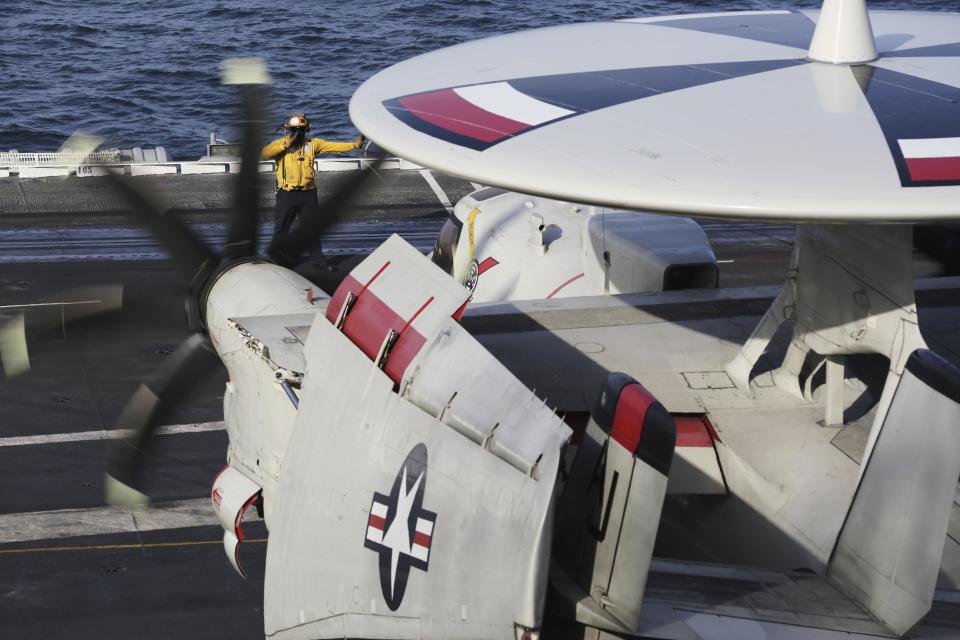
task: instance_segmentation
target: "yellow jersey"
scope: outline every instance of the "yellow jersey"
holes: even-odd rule
[[[263,147],[261,154],[262,160],[276,160],[276,174],[278,188],[287,191],[297,189],[312,189],[315,185],[314,181],[315,177],[314,160],[317,153],[342,152],[350,151],[361,147],[357,142],[332,142],[317,138],[309,139],[302,145],[291,149],[293,139],[290,135],[270,143]]]

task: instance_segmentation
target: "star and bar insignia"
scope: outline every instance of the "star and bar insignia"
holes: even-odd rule
[[[379,553],[379,570],[381,586],[384,598],[389,608],[394,611],[398,609],[403,599],[411,567],[428,571],[431,546],[437,514],[422,507],[426,484],[427,466],[427,448],[422,442],[415,446],[406,457],[395,479],[389,495],[374,492],[368,520],[364,546]]]

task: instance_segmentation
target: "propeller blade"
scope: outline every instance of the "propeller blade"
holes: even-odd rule
[[[309,248],[323,233],[328,227],[340,218],[340,214],[364,189],[373,177],[379,178],[377,171],[383,163],[385,157],[379,154],[373,162],[354,174],[345,177],[330,196],[320,203],[318,215],[306,217],[301,216],[299,226],[290,232],[274,236],[267,250],[267,255],[277,264],[284,267],[290,267],[296,264],[301,254]]]
[[[0,324],[0,364],[6,377],[10,378],[29,371],[30,364],[25,332],[24,315],[20,313],[14,317],[3,320]]]
[[[233,214],[230,223],[227,241],[224,250],[225,257],[238,258],[256,254],[257,215],[260,189],[258,170],[263,108],[263,93],[261,85],[253,84],[240,85],[244,103],[242,124],[243,134],[241,161],[241,170],[237,179],[234,194]]]
[[[192,287],[196,288],[208,271],[216,265],[218,258],[200,241],[196,238],[166,210],[160,207],[145,193],[134,185],[130,179],[108,173],[111,183],[131,205],[133,210],[152,230],[157,237],[173,254],[176,264],[189,279]]]
[[[128,431],[128,435],[115,447],[110,457],[105,485],[107,503],[127,508],[146,504],[146,497],[137,489],[138,471],[142,466],[145,448],[151,436],[158,426],[164,410],[186,399],[197,386],[197,382],[213,371],[221,363],[205,334],[195,333],[185,339],[164,363],[146,380],[137,389],[123,410],[117,421],[116,428]]]
[[[121,309],[123,302],[123,285],[97,285],[71,288],[51,296],[45,296],[38,301],[20,305],[4,305],[4,310],[12,310],[16,315],[11,318],[0,317],[0,360],[5,376],[9,378],[24,373],[30,369],[26,332],[28,324],[24,317],[29,314],[29,327],[31,339],[58,330],[64,330],[66,325]]]

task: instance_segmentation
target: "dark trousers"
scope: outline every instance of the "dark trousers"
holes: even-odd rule
[[[313,216],[320,216],[320,211],[316,189],[294,191],[277,190],[276,197],[274,235],[289,233],[292,229]],[[326,262],[319,236],[308,250],[311,259],[317,264]]]

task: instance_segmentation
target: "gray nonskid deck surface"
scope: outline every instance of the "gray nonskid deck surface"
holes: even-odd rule
[[[56,228],[46,224],[0,228],[0,262],[8,263],[107,260],[159,260],[168,258],[169,254],[148,229],[122,224],[117,219],[111,224],[77,224],[60,219]],[[396,232],[422,252],[430,251],[445,218],[435,215],[416,219],[398,218],[351,220],[335,224],[324,235],[322,242],[327,255],[368,253],[387,237]],[[227,223],[198,216],[184,216],[188,230],[214,250],[221,246],[226,238]],[[257,240],[260,249],[267,246],[273,234],[273,220],[261,216]]]
[[[31,215],[105,213],[125,211],[129,207],[104,177],[56,177],[30,179],[0,178],[0,221],[12,215],[23,214]],[[237,176],[229,174],[179,175],[141,176],[131,178],[132,182],[157,196],[167,207],[183,211],[216,211],[230,208]],[[369,181],[369,187],[351,204],[360,211],[379,211],[382,215],[411,216],[428,208],[434,210],[443,207],[436,194],[418,170],[384,169]],[[336,189],[350,173],[344,172],[321,172],[317,174],[317,194],[321,199]],[[275,178],[271,172],[258,175],[261,190],[258,205],[261,209],[273,208],[275,196]],[[474,188],[466,181],[445,177],[443,183],[446,196],[454,203]]]
[[[0,545],[0,562],[4,576],[0,588],[0,636],[5,638],[42,639],[72,638],[77,640],[201,638],[263,639],[262,594],[266,547],[264,527],[258,521],[244,524],[248,539],[239,552],[248,577],[245,581],[233,571],[224,556],[219,525],[102,536],[92,536],[42,543]]]

